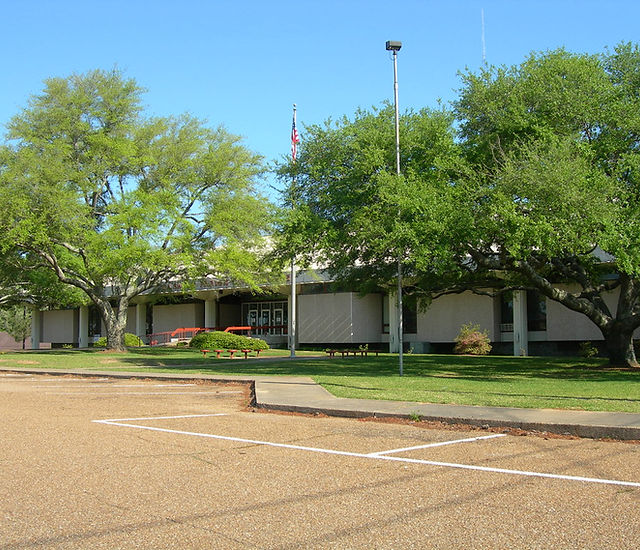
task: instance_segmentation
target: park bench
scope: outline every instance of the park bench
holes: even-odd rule
[[[334,357],[339,352],[344,359],[345,355],[348,358],[351,353],[355,358],[358,354],[362,357],[366,357],[370,352],[375,354],[378,358],[379,350],[355,349],[345,349],[341,350],[333,349],[328,349],[324,351],[329,355],[330,358]]]
[[[225,349],[227,350],[220,349],[216,349],[212,351],[216,354],[216,359],[221,359],[221,354],[225,352],[229,353],[229,358],[233,359],[235,354],[239,351],[244,354],[244,358],[247,359],[249,353],[255,352],[256,353],[255,357],[259,357],[260,350],[244,349],[239,350],[235,349]],[[201,351],[206,358],[206,353],[210,353],[210,350],[201,349]]]

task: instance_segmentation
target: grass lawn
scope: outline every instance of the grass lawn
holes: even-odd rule
[[[0,355],[0,368],[29,367],[149,372],[249,375],[284,375],[309,376],[336,396],[375,399],[513,407],[574,409],[629,412],[640,413],[640,371],[605,369],[603,359],[492,356],[474,357],[444,355],[405,355],[403,378],[398,375],[398,360],[396,355],[382,354],[378,357],[302,359],[318,353],[297,351],[298,360],[289,360],[288,351],[270,350],[260,354],[273,360],[216,360],[215,355],[204,358],[200,352],[188,349],[134,348],[127,353],[113,354],[96,351],[60,350],[33,352],[4,353]]]

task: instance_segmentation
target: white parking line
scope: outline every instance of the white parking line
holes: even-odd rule
[[[102,384],[94,383],[92,384],[80,385],[70,384],[55,386],[46,385],[44,386],[32,386],[33,388],[40,389],[44,388],[48,389],[55,388],[84,388],[103,389],[126,388],[132,387],[137,388],[145,387],[176,388],[183,388],[189,386],[196,386],[196,384],[188,383],[190,384],[116,384],[118,383],[110,384]]]
[[[202,414],[180,415],[173,416],[151,417],[129,418],[112,419],[100,420],[95,420],[91,422],[109,424],[122,422],[133,421],[155,420],[174,419],[190,418],[209,417],[224,416],[228,416],[228,413],[212,413],[210,414]]]
[[[84,391],[77,391],[79,392],[69,391],[65,392],[62,391],[58,392],[49,392],[48,395],[78,395],[76,396],[84,395],[115,396],[151,395],[218,395],[236,393],[242,393],[240,392],[230,392],[208,391],[187,391],[183,392],[175,391],[153,392],[137,392],[133,391],[115,392],[113,391],[109,393],[105,392],[100,392],[98,395],[96,392]]]
[[[383,460],[407,463],[417,464],[502,474],[553,479],[622,486],[640,487],[640,482],[636,482],[577,476],[507,469],[452,463],[388,456],[372,453],[367,454],[352,452],[302,446],[219,435],[168,429],[106,420],[94,420],[91,422],[123,427],[199,437],[244,443],[327,454],[345,456],[375,460]]]
[[[456,444],[496,438],[506,436],[506,434],[494,434],[492,435],[475,437],[449,441],[432,443],[423,445],[403,448],[369,453],[367,456],[375,457],[383,455],[391,454],[428,448],[437,447]]]

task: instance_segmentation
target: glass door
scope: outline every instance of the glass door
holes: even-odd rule
[[[274,325],[273,334],[279,335],[283,335],[283,311],[280,307],[273,310],[273,321]]]

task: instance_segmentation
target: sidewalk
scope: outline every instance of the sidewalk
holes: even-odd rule
[[[406,418],[419,416],[421,420],[489,427],[508,427],[592,438],[608,438],[628,440],[640,440],[640,414],[546,409],[525,409],[475,406],[428,404],[422,403],[339,398],[335,397],[308,377],[254,377],[189,374],[128,373],[124,372],[17,368],[0,368],[0,372],[17,372],[32,374],[94,376],[118,378],[152,378],[166,380],[199,380],[243,382],[253,384],[255,389],[255,407],[264,409],[349,417],[395,417]]]

